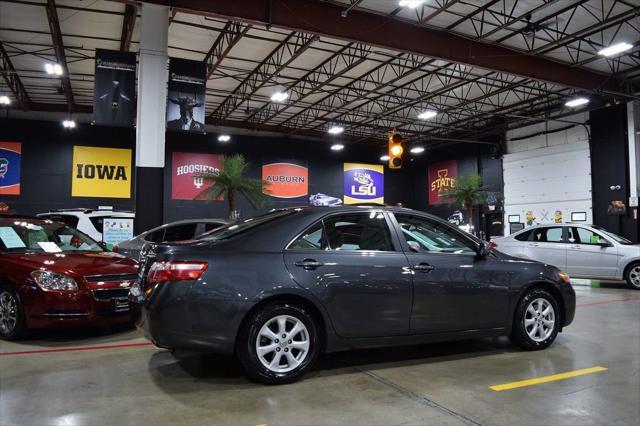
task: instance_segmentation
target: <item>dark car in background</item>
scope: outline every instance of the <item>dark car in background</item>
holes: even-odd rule
[[[147,246],[143,252],[139,281],[132,287],[130,298],[134,311],[148,338],[161,347],[172,349],[188,348],[237,355],[250,379],[273,384],[286,383],[301,377],[310,367],[321,352],[505,335],[526,350],[544,349],[551,344],[560,330],[572,322],[575,309],[575,294],[566,275],[553,266],[513,258],[489,249],[482,241],[433,216],[403,208],[346,206],[294,208],[275,211],[227,225],[196,241]]]
[[[137,277],[137,262],[120,255],[105,250],[99,243],[77,230],[59,222],[19,217],[0,217],[0,338],[11,340],[21,338],[29,329],[86,325],[106,325],[132,321],[127,297],[130,287]]]

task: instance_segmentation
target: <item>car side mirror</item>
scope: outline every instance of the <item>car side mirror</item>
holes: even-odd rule
[[[596,244],[602,248],[605,248],[613,246],[611,245],[613,244],[605,240],[601,240]]]
[[[481,257],[485,257],[489,254],[490,250],[490,249],[489,245],[485,242],[480,242],[476,247],[476,251],[478,256]]]

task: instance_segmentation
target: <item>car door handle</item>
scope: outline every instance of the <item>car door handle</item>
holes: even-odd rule
[[[323,266],[323,263],[316,261],[312,259],[304,259],[304,260],[294,262],[295,266],[304,268],[306,270],[312,270],[317,268]]]
[[[529,247],[538,247],[539,245],[539,243],[531,243],[530,242]]]
[[[435,269],[433,266],[427,263],[419,263],[415,265],[414,265],[411,269],[415,271],[424,272],[429,272]]]

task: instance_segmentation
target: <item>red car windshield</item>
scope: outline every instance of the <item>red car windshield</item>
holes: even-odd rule
[[[86,235],[61,223],[52,223],[44,222],[38,223],[16,220],[17,221],[0,223],[0,250],[4,252],[13,253],[39,252],[44,253],[94,252],[103,252],[104,250],[97,242]]]

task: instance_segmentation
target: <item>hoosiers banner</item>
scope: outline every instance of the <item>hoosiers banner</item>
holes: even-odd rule
[[[212,184],[204,182],[198,175],[207,172],[219,174],[221,166],[221,156],[216,154],[178,152],[174,152],[172,158],[172,199],[181,200],[194,200],[200,192],[212,186]]]
[[[135,89],[136,73],[136,53],[96,49],[93,116],[94,123],[102,125],[123,126],[131,126],[135,125],[136,107]]]
[[[0,195],[20,195],[21,159],[21,144],[12,142],[0,142]]]
[[[270,183],[263,191],[269,195],[276,198],[289,199],[308,196],[308,167],[286,162],[280,162],[262,165],[262,179]]]
[[[384,167],[381,165],[376,165],[353,163],[344,163],[344,204],[371,203],[384,204]]]
[[[457,162],[453,160],[428,165],[428,201],[430,205],[449,203],[449,199],[442,196],[443,193],[454,188],[456,183],[457,175]]]
[[[182,59],[170,58],[167,112],[167,129],[173,130],[204,133],[206,76],[206,64],[202,62]]]
[[[131,198],[131,172],[132,150],[128,149],[106,148],[82,146],[73,146],[72,192],[72,196],[79,197]]]

